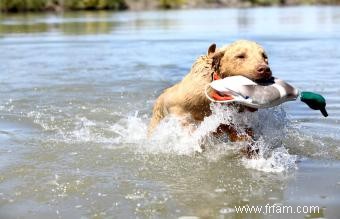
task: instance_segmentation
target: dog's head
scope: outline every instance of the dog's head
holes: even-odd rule
[[[264,80],[268,79],[272,77],[272,73],[268,63],[268,58],[266,54],[264,49],[258,44],[254,42],[245,40],[239,40],[229,45],[216,50],[216,45],[214,44],[211,45],[208,50],[208,56],[212,58],[212,66],[219,76],[223,78],[230,76],[241,75],[246,77],[252,80]]]

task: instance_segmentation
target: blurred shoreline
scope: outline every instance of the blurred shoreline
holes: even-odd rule
[[[0,3],[0,12],[3,13],[37,12],[45,12],[49,11],[56,12],[70,11],[89,10],[95,11],[98,10],[111,10],[115,11],[126,10],[138,11],[160,9],[180,9],[203,8],[230,8],[237,7],[244,8],[262,6],[285,6],[308,5],[340,5],[340,0],[196,0],[192,1],[186,0],[23,0],[19,1],[15,0],[2,0]]]

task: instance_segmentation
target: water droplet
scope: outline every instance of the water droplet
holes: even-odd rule
[[[218,188],[214,190],[216,193],[222,193],[226,191],[226,189],[224,188]]]

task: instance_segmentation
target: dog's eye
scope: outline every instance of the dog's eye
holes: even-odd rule
[[[235,57],[238,59],[245,59],[246,57],[247,56],[243,53],[238,55]]]

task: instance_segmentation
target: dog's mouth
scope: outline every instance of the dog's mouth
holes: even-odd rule
[[[264,78],[253,80],[255,83],[259,84],[263,84],[274,83],[274,77],[270,77],[268,78]]]

